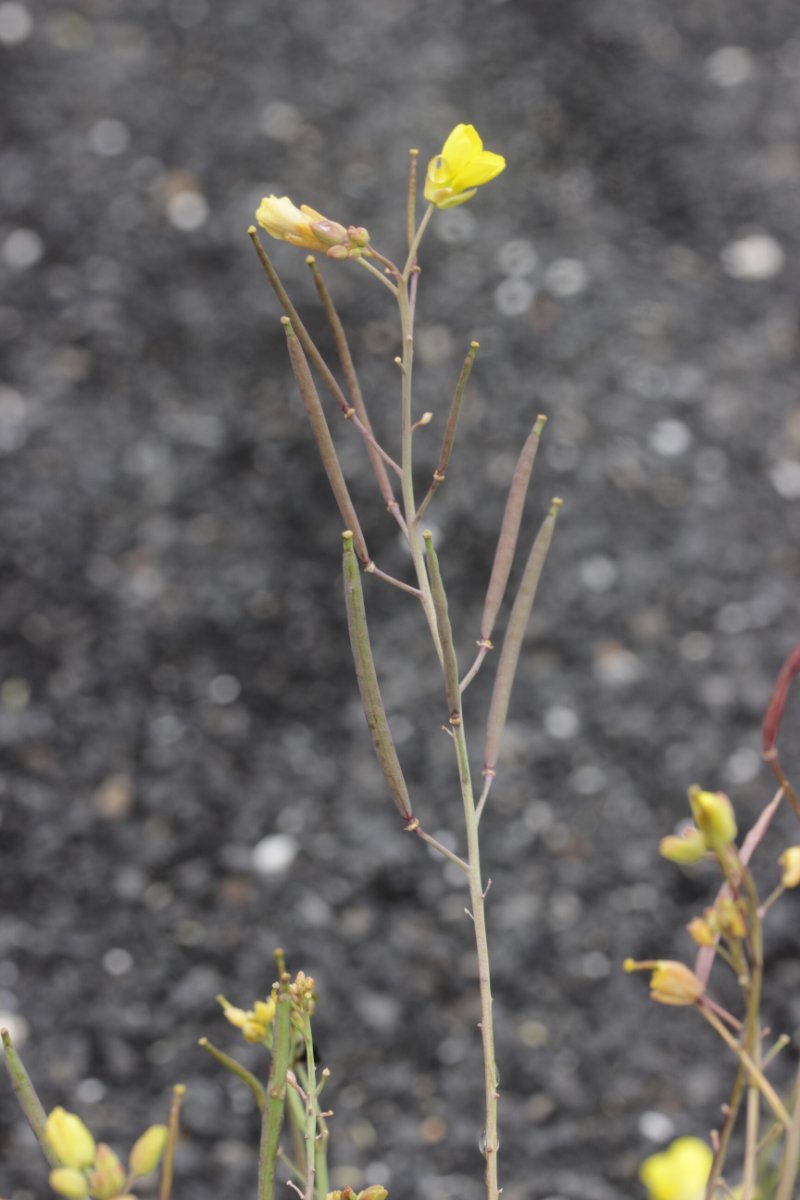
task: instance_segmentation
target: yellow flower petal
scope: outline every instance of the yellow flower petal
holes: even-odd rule
[[[642,1163],[639,1174],[641,1181],[648,1190],[648,1200],[703,1200],[713,1158],[711,1149],[703,1140],[691,1137],[685,1137],[675,1140],[666,1151],[649,1157]]]
[[[425,196],[428,201],[441,208],[453,207],[471,198],[475,189],[497,176],[505,167],[505,159],[500,155],[484,150],[482,140],[473,125],[459,124],[449,134],[440,153],[430,160],[426,177]]]

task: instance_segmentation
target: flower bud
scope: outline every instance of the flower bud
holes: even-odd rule
[[[708,923],[714,932],[734,940],[740,940],[746,936],[747,929],[742,911],[738,903],[731,896],[722,896],[714,906],[706,909],[704,915]]]
[[[312,233],[323,246],[327,247],[346,244],[348,240],[348,231],[337,222],[324,218],[318,221],[311,222],[309,226]]]
[[[735,840],[737,833],[737,827],[733,808],[729,799],[724,793],[704,791],[696,786],[689,788],[689,800],[697,827],[705,837],[709,848],[719,854]]]
[[[661,839],[659,847],[659,853],[668,860],[683,865],[691,865],[701,860],[707,852],[708,846],[704,835],[696,827],[689,826],[678,835],[669,835]]]
[[[46,1122],[45,1135],[51,1149],[62,1165],[78,1169],[91,1165],[95,1157],[95,1142],[89,1130],[77,1115],[68,1112],[60,1105],[50,1112]]]
[[[792,846],[783,852],[780,856],[778,860],[782,868],[782,877],[781,882],[785,888],[794,888],[800,885],[800,846]]]
[[[380,1185],[375,1184],[368,1187],[358,1193],[356,1200],[387,1200],[388,1194],[387,1189]]]
[[[687,924],[687,930],[695,943],[700,946],[714,946],[716,939],[715,934],[708,922],[700,917],[695,917]]]
[[[52,1170],[49,1177],[49,1182],[52,1189],[68,1200],[84,1200],[88,1195],[88,1185],[84,1173],[72,1167],[60,1167]]]
[[[651,975],[651,998],[659,1003],[678,1006],[694,1004],[704,992],[704,985],[691,969],[678,961],[661,960]]]
[[[369,244],[370,238],[368,230],[363,227],[349,226],[347,230],[348,238],[352,245],[362,248],[366,248]]]
[[[123,1167],[117,1155],[107,1144],[99,1143],[96,1150],[93,1168],[88,1173],[87,1177],[91,1194],[94,1200],[110,1200],[118,1195],[125,1183],[126,1175]]]
[[[156,1169],[161,1159],[167,1141],[168,1131],[167,1126],[162,1124],[154,1124],[147,1128],[143,1134],[136,1141],[129,1154],[129,1169],[135,1176],[145,1176]]]

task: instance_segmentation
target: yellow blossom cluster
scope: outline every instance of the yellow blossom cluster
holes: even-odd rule
[[[252,1008],[248,1010],[244,1010],[229,1003],[225,997],[220,995],[216,998],[223,1008],[226,1019],[235,1027],[241,1031],[245,1039],[249,1042],[259,1044],[266,1044],[270,1028],[274,1019],[276,1011],[275,993],[265,1000],[255,1001]]]
[[[263,198],[256,212],[256,221],[272,237],[305,249],[321,253],[332,259],[352,259],[371,255],[369,232],[363,226],[345,225],[326,217],[307,204],[296,206],[289,197],[272,195]],[[478,187],[488,182],[504,170],[506,164],[503,156],[484,149],[482,140],[473,125],[461,123],[454,127],[439,153],[431,159],[427,169],[424,193],[430,204],[441,209],[451,208],[464,203],[473,197]]]
[[[96,1143],[90,1131],[79,1117],[57,1106],[48,1116],[45,1128],[45,1136],[51,1151],[59,1163],[50,1173],[50,1186],[67,1200],[136,1200],[129,1191],[135,1180],[154,1171],[160,1162],[167,1140],[167,1126],[153,1124],[142,1134],[130,1151],[127,1171],[112,1148],[104,1143]]]

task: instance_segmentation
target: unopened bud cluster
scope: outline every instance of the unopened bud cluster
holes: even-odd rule
[[[326,1200],[387,1200],[388,1194],[387,1189],[380,1185],[372,1185],[356,1193],[353,1189],[348,1186],[340,1190],[332,1191],[327,1193]]]
[[[58,1106],[48,1116],[45,1128],[47,1142],[59,1165],[50,1172],[50,1186],[67,1200],[135,1200],[130,1191],[135,1180],[154,1171],[159,1164],[167,1141],[167,1126],[151,1125],[139,1138],[130,1151],[127,1171],[112,1148],[104,1143],[96,1143],[90,1131],[78,1116]]]
[[[705,909],[702,917],[695,917],[687,927],[691,937],[699,946],[713,946],[719,937],[735,942],[743,939],[748,933],[742,903],[729,896],[721,896],[714,905]]]
[[[369,233],[364,227],[351,225],[347,227],[326,217],[307,205],[296,206],[288,196],[280,197],[271,195],[262,199],[256,214],[256,221],[272,236],[302,248],[323,253],[334,259],[357,258],[369,253]]]

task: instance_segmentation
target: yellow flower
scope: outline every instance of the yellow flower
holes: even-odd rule
[[[289,197],[278,197],[271,195],[262,199],[255,218],[270,236],[309,250],[326,253],[330,247],[348,243],[348,232],[343,226],[326,218],[308,205],[295,206]]]
[[[428,167],[424,193],[427,200],[439,208],[450,208],[464,203],[474,195],[477,188],[494,178],[504,169],[506,164],[503,156],[484,150],[482,140],[472,125],[459,124],[450,133],[440,153],[432,158]]]
[[[800,885],[800,846],[792,846],[783,852],[780,856],[778,860],[782,868],[782,883],[785,888],[794,888]]]
[[[713,1157],[710,1147],[702,1140],[692,1137],[684,1137],[673,1142],[666,1151],[649,1157],[641,1165],[639,1176],[648,1191],[648,1200],[703,1200],[712,1165]]]
[[[51,1111],[46,1121],[45,1134],[50,1147],[62,1166],[80,1169],[91,1165],[95,1158],[95,1142],[89,1130],[77,1115],[68,1112],[60,1106]]]
[[[223,1008],[226,1019],[233,1025],[240,1030],[247,1041],[254,1043],[265,1043],[270,1025],[274,1018],[276,1009],[274,997],[270,996],[264,1001],[255,1001],[253,1009],[246,1011],[230,1004],[225,997],[220,995],[216,998]]]
[[[648,970],[652,971],[650,983],[650,999],[669,1006],[680,1006],[691,1005],[697,1002],[705,990],[704,985],[697,975],[683,963],[671,960],[650,960],[637,962],[629,958],[625,960],[623,967],[626,972],[641,970]]]

